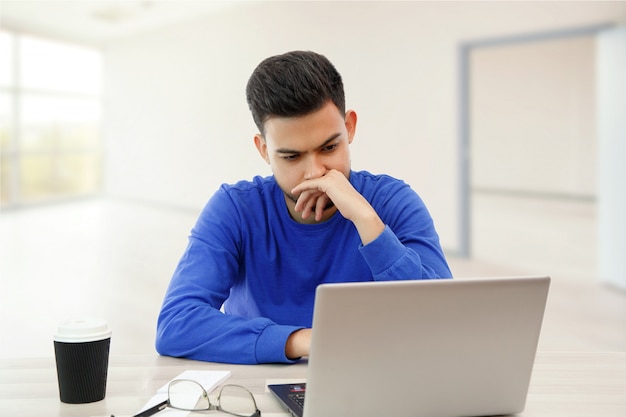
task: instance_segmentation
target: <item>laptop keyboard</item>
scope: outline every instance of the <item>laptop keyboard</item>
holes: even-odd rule
[[[304,406],[305,393],[296,393],[295,394],[291,394],[290,397],[293,401],[301,407],[303,408]]]

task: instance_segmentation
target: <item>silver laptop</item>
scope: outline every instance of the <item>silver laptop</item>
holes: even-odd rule
[[[311,350],[306,384],[290,384],[272,385],[270,389],[293,415],[308,417],[376,417],[383,416],[406,417],[446,417],[498,415],[519,413],[524,409],[550,282],[550,277],[495,278],[326,284],[318,287],[315,304]],[[296,406],[305,394],[303,410]]]

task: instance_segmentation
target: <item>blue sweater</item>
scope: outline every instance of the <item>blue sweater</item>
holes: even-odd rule
[[[283,194],[273,177],[256,177],[251,181],[242,181],[234,185],[223,185],[207,203],[189,237],[189,244],[176,269],[166,294],[158,320],[156,346],[160,354],[208,361],[252,364],[257,363],[290,362],[284,351],[286,340],[291,333],[303,327],[311,327],[315,290],[320,283],[383,280],[446,278],[451,276],[430,215],[421,199],[406,183],[388,176],[352,171],[349,181],[371,204],[387,227],[376,240],[363,247],[354,224],[337,212],[328,221],[318,224],[299,224],[290,218]]]

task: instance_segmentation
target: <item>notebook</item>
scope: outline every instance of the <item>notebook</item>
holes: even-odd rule
[[[550,277],[509,277],[505,278],[465,278],[461,279],[325,284],[317,288],[314,312],[312,342],[305,384],[279,384],[267,387],[295,417],[374,417],[383,416],[406,417],[449,417],[498,415],[519,413],[524,409],[550,282]],[[304,407],[298,407],[298,400],[306,392]]]

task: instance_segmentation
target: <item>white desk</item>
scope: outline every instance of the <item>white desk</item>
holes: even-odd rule
[[[265,388],[267,379],[305,379],[307,362],[290,365],[264,365],[246,366],[209,363],[162,357],[156,355],[111,357],[106,398],[97,403],[74,405],[61,403],[59,399],[54,358],[28,359],[0,359],[0,414],[4,416],[42,417],[47,416],[79,417],[98,416],[124,416],[133,415],[153,396],[157,389],[186,369],[213,370],[231,370],[232,376],[228,382],[244,385],[254,393],[263,417],[287,416]],[[610,353],[578,353],[540,352],[537,356],[525,411],[519,417],[626,417],[626,352]]]

